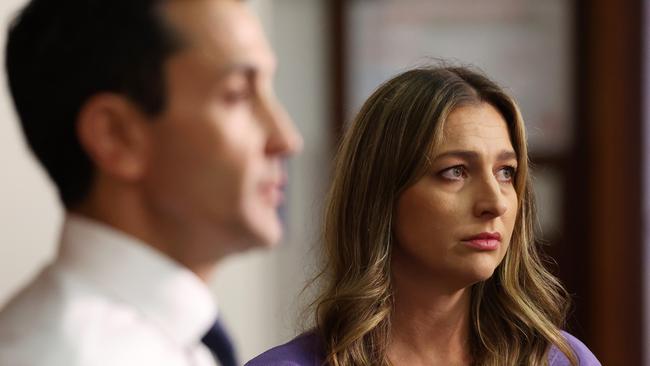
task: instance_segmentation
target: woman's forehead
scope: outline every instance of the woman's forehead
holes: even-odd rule
[[[435,142],[434,151],[435,155],[441,154],[447,151],[459,150],[460,151],[474,151],[478,152],[500,150],[514,150],[511,140],[510,132],[506,122],[500,113],[491,105],[487,103],[481,103],[474,105],[468,105],[456,108],[449,115],[443,125],[439,140]]]

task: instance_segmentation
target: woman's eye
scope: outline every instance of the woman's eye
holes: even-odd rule
[[[514,179],[516,172],[516,168],[511,166],[507,166],[502,168],[497,172],[497,179],[502,182],[512,182]]]
[[[452,180],[457,181],[455,180],[460,180],[466,177],[467,176],[465,167],[460,165],[459,166],[455,166],[448,168],[444,170],[439,173],[441,177],[445,179]]]

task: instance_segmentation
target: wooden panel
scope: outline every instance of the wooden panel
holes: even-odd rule
[[[331,90],[331,103],[332,107],[331,112],[332,119],[331,128],[331,139],[334,151],[342,135],[345,116],[345,102],[347,99],[345,94],[346,74],[345,66],[347,41],[347,32],[345,8],[345,0],[329,0],[330,26],[332,37],[330,44],[330,58],[332,75]]]
[[[584,211],[587,226],[583,230],[582,254],[588,273],[588,300],[582,303],[587,312],[587,341],[604,365],[642,365],[642,317],[641,276],[642,233],[641,210],[642,206],[641,125],[641,28],[642,5],[639,0],[618,1],[602,0],[578,1],[578,77],[579,126],[575,137],[582,140],[586,174],[574,181],[575,193],[580,189],[587,195]]]

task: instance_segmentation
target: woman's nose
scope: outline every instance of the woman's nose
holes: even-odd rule
[[[506,197],[502,191],[500,184],[495,177],[491,176],[490,178],[483,179],[480,183],[479,189],[477,189],[475,198],[474,211],[475,216],[483,218],[492,218],[502,216],[507,212],[508,208]]]

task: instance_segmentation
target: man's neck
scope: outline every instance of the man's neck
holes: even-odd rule
[[[140,196],[132,192],[122,190],[118,192],[93,192],[85,202],[70,210],[71,212],[82,215],[110,226],[135,238],[192,271],[205,282],[209,280],[219,259],[226,254],[215,253],[218,247],[214,246],[215,252],[211,253],[203,253],[198,243],[199,239],[181,223],[171,222],[151,212]]]

